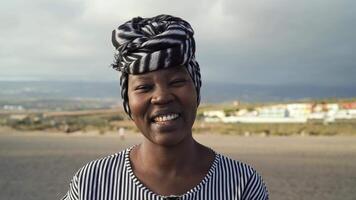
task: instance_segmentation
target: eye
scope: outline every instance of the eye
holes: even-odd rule
[[[175,79],[170,82],[170,85],[177,87],[183,86],[186,82],[187,80],[183,78],[177,78],[179,79]]]
[[[153,86],[149,84],[141,84],[143,85],[139,85],[135,87],[135,91],[140,92],[147,92],[152,89]]]

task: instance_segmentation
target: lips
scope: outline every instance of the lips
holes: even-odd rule
[[[166,114],[159,114],[155,115],[152,119],[152,121],[156,123],[160,123],[172,121],[177,119],[180,115],[177,113],[168,113]]]

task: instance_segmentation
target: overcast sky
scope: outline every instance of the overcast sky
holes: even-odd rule
[[[356,0],[300,0],[296,1],[276,0],[182,0],[178,1],[154,0],[65,0],[58,1],[44,0],[5,0],[0,2],[0,80],[82,80],[105,81],[118,80],[118,73],[109,67],[114,57],[110,39],[112,29],[135,16],[150,17],[160,14],[171,14],[187,20],[194,27],[197,46],[196,57],[201,66],[203,81],[228,82],[243,84],[301,84],[324,85],[356,85]]]

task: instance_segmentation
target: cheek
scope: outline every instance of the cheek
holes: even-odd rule
[[[188,91],[185,93],[187,97],[186,98],[188,102],[189,100],[192,105],[194,104],[195,107],[197,107],[197,94],[196,89],[193,83],[191,82],[190,86],[188,87]]]
[[[193,93],[188,94],[190,93],[186,94],[185,93],[185,97],[183,101],[184,101],[185,106],[190,108],[192,111],[197,109],[197,100],[196,95],[191,94]]]
[[[128,94],[128,103],[131,111],[131,115],[134,120],[139,119],[141,115],[142,116],[145,111],[144,110],[145,106],[144,105],[144,101],[142,101],[142,98],[141,98],[136,95],[132,95]]]
[[[188,108],[187,111],[191,112],[191,115],[195,116],[197,108],[197,96],[196,91],[194,86],[191,86],[185,89],[185,90],[181,92],[181,99],[184,105],[184,107]]]

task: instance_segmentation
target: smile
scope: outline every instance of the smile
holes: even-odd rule
[[[165,122],[177,119],[179,116],[179,114],[175,113],[171,113],[173,114],[169,114],[159,115],[153,118],[153,122]]]

